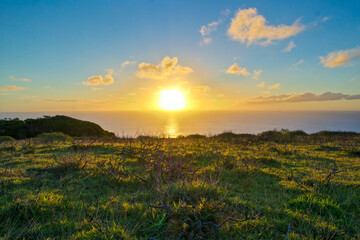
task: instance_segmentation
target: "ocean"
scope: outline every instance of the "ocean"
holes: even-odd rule
[[[225,131],[231,131],[235,133],[251,133],[256,134],[264,131],[276,129],[302,130],[308,133],[318,132],[322,130],[339,131],[349,131],[360,132],[360,111],[303,111],[285,112],[225,111],[191,112],[136,112],[114,111],[112,112],[10,112],[4,112],[0,113],[0,119],[17,117],[21,119],[32,118],[36,118],[44,116],[65,115],[80,119],[97,123],[106,130],[113,132],[118,136],[129,136],[133,137],[141,135],[150,135],[174,137],[181,135],[197,134],[212,135],[221,133]]]

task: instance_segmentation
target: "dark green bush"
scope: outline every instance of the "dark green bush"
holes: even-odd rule
[[[282,133],[276,130],[269,130],[271,131],[266,131],[259,134],[258,136],[261,140],[268,141],[276,141],[281,139],[282,137]]]
[[[64,132],[63,133],[73,137],[102,137],[114,139],[115,134],[107,131],[102,128],[97,124],[88,121],[84,121],[73,118],[66,116],[58,115],[52,117],[48,116],[44,116],[43,118],[20,120],[18,118],[9,120],[0,120],[0,136],[10,136],[17,139],[29,138],[34,137],[42,133]]]
[[[72,141],[72,138],[69,136],[61,132],[55,132],[53,133],[43,133],[39,135],[35,138],[38,142],[45,144],[49,144],[59,142],[67,142]]]
[[[11,142],[16,140],[12,137],[10,136],[0,136],[0,143],[7,142]]]
[[[203,139],[207,137],[205,135],[197,134],[191,134],[189,135],[188,135],[184,138],[193,139]]]
[[[73,137],[86,137],[90,136],[97,137],[104,137],[106,136],[111,137],[115,137],[114,133],[109,132],[104,130],[97,124],[88,121],[84,121],[73,118],[66,116],[58,115],[53,117],[47,116],[42,117],[44,118],[32,119],[25,119],[26,127],[26,131],[27,129],[26,136],[29,137],[33,137],[41,133],[54,132],[63,132],[63,133]]]
[[[11,137],[19,139],[27,137],[26,136],[26,127],[25,122],[17,118],[14,119],[10,120],[0,120],[0,135],[3,136],[11,136]]]
[[[36,150],[36,147],[32,144],[28,144],[24,146],[23,145],[22,151],[23,153],[28,154],[34,154]]]
[[[236,138],[237,136],[237,134],[230,131],[226,131],[222,133],[215,136],[215,137],[222,138]]]
[[[358,135],[359,134],[355,132],[343,131],[322,131],[318,132],[311,135],[317,136],[328,137],[353,137]]]

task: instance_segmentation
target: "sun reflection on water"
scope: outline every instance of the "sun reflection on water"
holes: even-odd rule
[[[167,121],[164,127],[164,130],[166,137],[173,138],[177,137],[178,135],[179,129],[178,124],[175,117],[174,116],[170,116],[167,120]]]

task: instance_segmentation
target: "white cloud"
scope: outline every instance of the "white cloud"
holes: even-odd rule
[[[275,95],[267,97],[261,97],[263,96],[252,98],[247,102],[251,103],[274,103],[295,102],[320,101],[326,101],[343,100],[341,99],[350,100],[359,100],[360,98],[360,94],[356,95],[348,95],[340,93],[337,93],[328,92],[319,94],[311,93],[307,93],[295,94],[297,93],[279,95]]]
[[[278,83],[276,84],[275,84],[271,86],[268,87],[268,89],[276,89],[280,88],[280,84]]]
[[[213,22],[206,24],[208,25],[204,25],[200,28],[200,32],[202,36],[206,36],[210,34],[212,32],[216,30],[218,25],[221,23],[221,19],[220,19],[216,21],[213,21]]]
[[[123,68],[129,65],[135,65],[136,61],[132,61],[126,60],[128,61],[124,61],[121,65]]]
[[[289,52],[296,46],[293,41],[290,41],[288,45],[284,50],[283,48],[283,52]]]
[[[193,72],[193,71],[190,67],[186,67],[179,65],[178,64],[178,58],[176,57],[171,58],[167,56],[161,60],[160,64],[155,65],[148,63],[143,62],[138,65],[138,71],[136,72],[136,76],[140,78],[160,79],[164,79],[164,78],[176,75],[184,75]]]
[[[10,85],[12,86],[5,86],[0,88],[0,92],[16,91],[24,90],[26,88],[14,85]]]
[[[211,43],[212,42],[212,38],[206,37],[204,37],[202,41],[200,43],[201,46],[203,46]]]
[[[9,75],[9,79],[13,80],[14,81],[30,82],[31,82],[31,80],[27,78],[17,78],[11,75],[10,77]]]
[[[220,18],[218,21],[214,21],[206,25],[203,25],[200,29],[200,31],[199,31],[203,38],[201,42],[200,43],[201,46],[207,45],[211,43],[212,42],[212,38],[208,37],[205,36],[207,36],[212,32],[216,30],[218,25],[220,24],[222,20]]]
[[[212,32],[216,31],[219,24],[223,23],[224,20],[226,16],[230,14],[230,10],[226,9],[227,10],[221,11],[221,17],[216,21],[211,22],[206,25],[201,26],[200,31],[199,31],[203,38],[199,45],[203,46],[209,44],[212,42],[212,38],[209,37],[209,36]]]
[[[283,25],[275,26],[267,25],[267,22],[264,16],[258,14],[256,8],[251,8],[247,9],[240,9],[232,20],[231,24],[227,32],[231,39],[234,40],[239,41],[248,45],[258,43],[262,45],[266,45],[271,44],[273,40],[279,40],[288,38],[296,35],[305,29],[305,26],[300,23],[299,19],[295,21],[291,26]]]
[[[261,88],[265,87],[265,82],[261,82],[263,83],[259,83],[257,86],[257,87],[261,87]]]
[[[246,68],[240,67],[235,63],[229,67],[226,71],[227,74],[241,75],[245,76],[249,76],[250,74]]]
[[[224,9],[226,10],[221,11],[221,15],[225,17],[229,15],[231,12],[229,9]]]
[[[296,63],[290,66],[290,69],[298,69],[298,66],[304,63],[304,60],[302,59],[300,60]]]
[[[324,67],[331,68],[341,66],[355,59],[360,58],[360,48],[353,48],[353,49],[330,52],[326,57],[320,56],[319,58]]]
[[[321,22],[325,22],[331,19],[329,18],[331,17],[326,17],[328,16],[324,17],[321,19]]]
[[[310,24],[310,26],[314,26],[314,27],[320,24],[321,23],[323,23],[329,21],[331,18],[327,16],[319,18],[318,18]]]
[[[107,74],[105,74],[105,78],[104,79],[101,75],[95,76],[93,76],[89,77],[87,81],[82,82],[83,85],[109,85],[114,83],[114,79],[112,75],[113,75],[114,71],[111,69],[109,69]]]
[[[253,75],[251,77],[256,80],[258,80],[263,71],[261,70],[254,70]]]

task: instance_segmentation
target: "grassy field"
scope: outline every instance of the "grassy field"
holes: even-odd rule
[[[0,238],[5,239],[288,239],[360,239],[360,136],[296,136],[278,140],[243,135],[223,134],[222,136],[205,138],[197,135],[173,139],[144,137],[112,140],[76,139],[67,138],[60,141],[46,137],[0,143]]]

